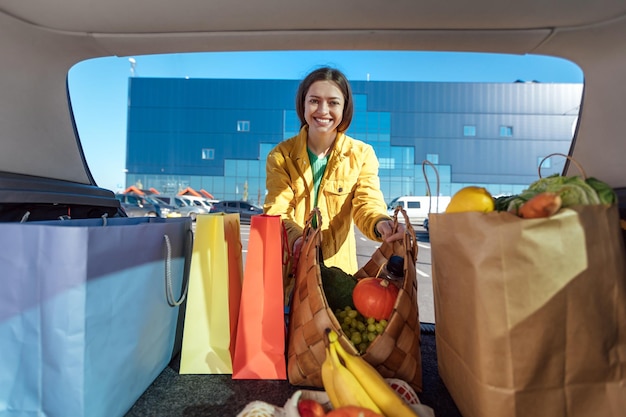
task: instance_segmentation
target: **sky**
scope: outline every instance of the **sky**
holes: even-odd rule
[[[88,165],[98,186],[118,192],[125,188],[126,123],[127,121],[128,77],[219,78],[246,79],[286,79],[301,80],[310,71],[322,65],[337,67],[351,80],[449,82],[512,82],[519,80],[547,83],[583,83],[583,73],[579,67],[564,59],[534,55],[509,55],[474,53],[353,51],[289,51],[285,52],[225,52],[96,58],[76,64],[69,72],[68,79],[70,97],[78,131]]]

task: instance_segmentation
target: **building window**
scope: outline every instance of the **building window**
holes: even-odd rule
[[[379,158],[379,168],[384,169],[395,169],[395,159],[393,158],[381,158],[383,157]]]
[[[538,168],[544,168],[548,169],[551,168],[551,158],[539,157],[537,159],[537,164]],[[543,165],[542,163],[543,160]]]
[[[215,156],[215,150],[211,148],[206,148],[202,149],[202,159],[205,160],[213,160]]]
[[[427,154],[425,159],[433,164],[437,165],[440,162],[438,161],[439,155],[437,154]]]
[[[512,137],[513,135],[513,127],[511,126],[500,126],[500,137]]]
[[[463,135],[466,136],[476,136],[476,126],[472,125],[465,125],[463,128]]]
[[[250,131],[250,121],[237,121],[237,131],[240,132],[246,132]]]

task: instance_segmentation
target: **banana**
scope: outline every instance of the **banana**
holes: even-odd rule
[[[331,356],[329,347],[327,345],[326,349],[326,357],[321,367],[321,373],[322,381],[324,389],[328,395],[333,408],[339,408],[339,401],[336,394],[335,390],[334,381],[334,367],[333,360]]]
[[[355,376],[341,362],[338,355],[336,347],[339,345],[337,333],[333,331],[328,333],[329,341],[329,355],[332,362],[332,370],[333,380],[332,385],[334,394],[336,397],[336,403],[334,403],[330,394],[328,394],[334,409],[345,406],[358,406],[369,409],[379,414],[383,414],[381,410],[367,392]]]
[[[390,387],[382,376],[374,367],[359,356],[352,355],[343,348],[339,342],[331,343],[331,349],[334,344],[336,354],[341,357],[347,369],[357,380],[366,392],[386,417],[419,417],[415,411],[411,409],[405,401]]]

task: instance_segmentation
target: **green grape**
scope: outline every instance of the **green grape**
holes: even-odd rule
[[[367,330],[369,332],[375,332],[376,330],[376,325],[372,323],[370,323],[369,325],[368,323]]]
[[[375,331],[379,334],[381,334],[384,330],[383,324],[377,323],[375,325]]]
[[[388,321],[385,319],[380,320],[379,323],[384,327],[382,328],[386,328],[387,324],[388,326]]]
[[[355,310],[350,309],[352,310],[347,311],[348,316],[352,318],[356,318],[358,314],[359,313]]]
[[[345,310],[340,310],[336,315],[339,319],[343,319],[343,318],[347,317],[347,312],[343,311]]]
[[[359,353],[364,354],[368,347],[368,344],[364,342],[363,342],[356,346],[359,351]]]
[[[355,347],[362,343],[362,338],[360,333],[358,332],[353,332],[350,338],[351,342],[355,345]]]
[[[372,342],[378,335],[374,332],[368,332],[367,335],[367,340],[370,342]]]
[[[366,328],[365,324],[361,321],[357,321],[356,328],[361,332],[366,329]]]
[[[373,317],[369,317],[368,319],[367,317],[367,323],[370,324],[375,324],[376,322],[376,321]]]
[[[343,323],[348,324],[346,325],[350,325],[352,323],[353,319],[351,317],[347,316],[343,318]]]

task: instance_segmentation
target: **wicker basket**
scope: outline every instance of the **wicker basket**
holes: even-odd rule
[[[330,328],[337,332],[341,344],[349,352],[357,354],[357,350],[350,342],[341,327],[326,299],[322,285],[319,258],[321,242],[321,226],[322,220],[318,210],[314,210],[309,217],[303,233],[304,241],[298,264],[295,287],[292,296],[288,338],[288,379],[292,385],[322,387],[321,366],[325,358],[325,329]],[[404,240],[391,243],[384,242],[374,253],[371,258],[354,276],[360,278],[376,276],[380,269],[393,254],[404,256],[404,279],[386,328],[370,345],[362,357],[376,368],[383,377],[405,380],[416,392],[421,392],[422,382],[422,374],[420,344],[420,326],[417,302],[417,285],[415,265],[417,254],[417,243],[414,231],[404,210],[397,208],[394,214],[394,229],[398,224],[398,212],[404,216],[406,232]],[[313,227],[311,219],[317,216],[317,227]]]

